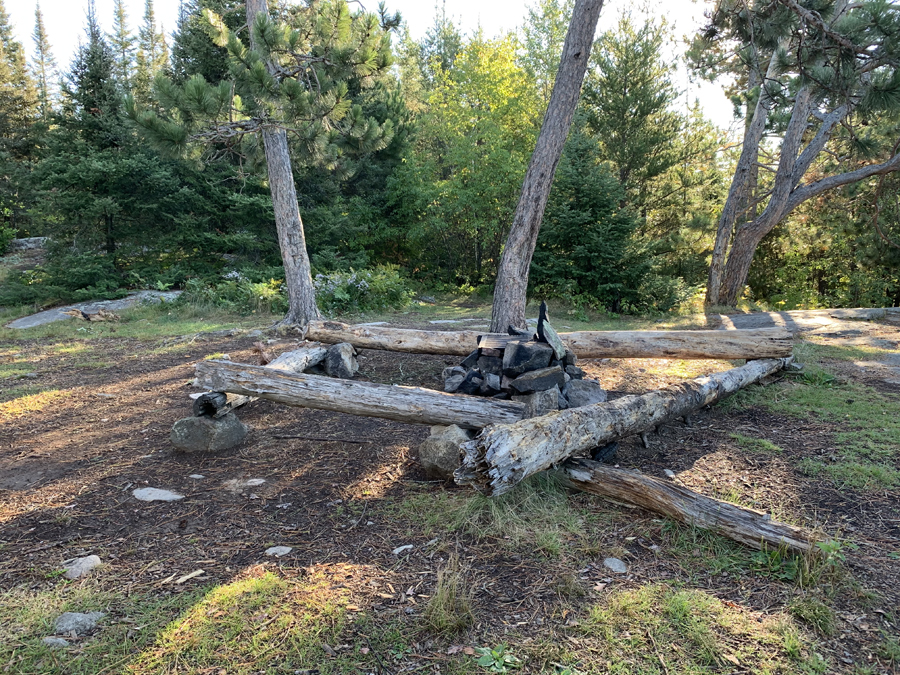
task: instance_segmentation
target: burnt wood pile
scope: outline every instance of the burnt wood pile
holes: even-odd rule
[[[541,399],[540,411],[563,409],[607,401],[606,393],[597,381],[585,378],[585,373],[577,364],[577,356],[562,341],[547,318],[546,305],[542,303],[535,333],[509,328],[508,334],[487,334],[478,337],[478,346],[457,366],[445,368],[443,372],[444,391],[448,393],[484,396],[504,400],[520,401],[528,404],[537,398]]]

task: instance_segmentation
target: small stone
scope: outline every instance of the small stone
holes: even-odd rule
[[[259,478],[253,478],[249,479],[231,479],[223,483],[223,487],[227,490],[238,493],[242,492],[248,488],[257,487],[264,484],[267,480]]]
[[[607,401],[607,394],[598,383],[590,380],[581,380],[573,379],[564,386],[563,393],[568,401],[569,408],[572,408],[595,404]]]
[[[561,391],[558,391],[558,409],[563,410],[568,408],[568,401],[565,397]]]
[[[265,552],[265,555],[270,556],[281,557],[286,555],[290,553],[293,549],[292,547],[284,546],[276,546],[268,548]]]
[[[551,368],[548,367],[524,373],[512,381],[512,388],[521,393],[529,393],[537,391],[545,391],[557,387],[562,388],[565,384],[565,374],[559,367]]]
[[[100,558],[96,555],[77,558],[63,562],[64,574],[65,578],[70,579],[76,579],[87,574],[92,570],[102,564]]]
[[[410,545],[405,545],[395,548],[392,552],[393,555],[398,555],[406,551],[413,549],[413,544],[408,544]]]
[[[555,385],[551,389],[532,393],[527,395],[517,396],[512,397],[514,401],[525,403],[526,407],[525,417],[528,418],[541,416],[559,409],[560,389]]]
[[[455,393],[466,378],[465,374],[455,374],[445,380],[444,385],[444,391],[447,393]]]
[[[73,612],[66,612],[59,616],[55,621],[54,628],[56,634],[67,634],[74,633],[77,635],[84,635],[95,629],[99,620],[106,616],[104,612],[77,613]]]
[[[478,349],[477,349],[472,352],[461,362],[460,366],[466,370],[470,369],[476,366],[480,353]]]
[[[469,371],[463,381],[459,386],[456,393],[471,395],[476,394],[484,381],[480,371],[474,369]]]
[[[554,354],[552,348],[545,344],[536,342],[530,342],[510,341],[506,346],[502,363],[504,374],[513,378],[526,372],[546,368]]]
[[[419,460],[426,473],[433,477],[446,480],[451,479],[454,472],[461,465],[460,448],[461,444],[470,440],[473,436],[472,432],[463,429],[455,425],[447,426],[436,425],[431,427],[431,436],[419,446]]]
[[[501,379],[499,375],[492,373],[488,373],[484,375],[484,380],[479,390],[480,393],[484,395],[492,395],[501,391]]]
[[[448,379],[453,376],[457,375],[461,375],[465,376],[466,372],[466,369],[460,366],[451,366],[443,369],[442,374],[442,380],[446,381]]]
[[[503,355],[503,350],[499,349],[489,348],[479,348],[480,356],[485,357],[494,357],[502,359]]]
[[[619,559],[615,558],[606,558],[603,565],[615,573],[619,574],[623,574],[627,573],[627,567],[625,563]]]
[[[567,365],[565,368],[565,372],[573,379],[579,380],[584,379],[585,375],[585,371],[577,366],[571,365]]]
[[[567,350],[563,358],[563,361],[566,366],[575,366],[577,361],[577,357],[575,353],[569,350]]]
[[[177,501],[183,499],[184,495],[168,490],[148,487],[146,488],[140,488],[133,491],[133,496],[138,500],[147,502],[158,501],[168,502]]]
[[[489,356],[481,355],[477,362],[477,367],[483,374],[495,374],[498,376],[502,374],[503,368],[503,362],[501,358],[493,356]]]
[[[232,413],[228,413],[219,418],[207,416],[199,417],[189,417],[179,420],[173,425],[170,435],[170,440],[177,450],[185,453],[202,452],[215,452],[230,449],[240,444],[247,436],[249,429]]]
[[[56,637],[46,637],[42,639],[42,643],[47,646],[51,648],[56,649],[66,648],[69,646],[69,642],[64,639]]]
[[[563,359],[568,350],[553,327],[545,320],[543,323],[538,325],[538,330],[539,336],[553,348],[556,358]]]
[[[664,473],[668,478],[673,479],[676,477],[676,473],[669,469],[664,469]]]
[[[343,379],[350,379],[357,373],[359,368],[354,347],[348,343],[338,343],[328,348],[325,359],[325,370],[328,376]]]
[[[200,474],[192,474],[188,476],[188,477],[192,479],[201,479],[205,478],[205,476]]]

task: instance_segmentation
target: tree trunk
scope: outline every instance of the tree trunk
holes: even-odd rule
[[[791,359],[754,360],[741,367],[674,385],[639,396],[631,395],[608,402],[564,410],[506,425],[497,425],[486,428],[473,440],[462,445],[463,464],[455,473],[455,482],[472,486],[490,496],[503,494],[527,476],[547,469],[581,452],[602,446],[624,436],[646,432],[672,419],[685,416],[783,368]]]
[[[285,274],[289,311],[283,322],[304,326],[310,321],[319,318],[303,226],[299,211],[286,131],[277,127],[263,127],[261,134],[265,150],[268,177],[273,204],[275,221]],[[252,26],[254,18],[260,13],[268,12],[267,0],[246,0],[246,10],[248,25]],[[250,34],[251,47],[255,48],[252,28]],[[268,69],[272,70],[272,64],[267,64]]]
[[[576,0],[563,49],[562,56],[551,96],[534,152],[524,179],[519,202],[501,259],[494,294],[491,325],[494,332],[505,332],[509,325],[525,329],[525,309],[529,270],[548,196],[580,95],[582,85],[603,0]]]
[[[579,358],[668,358],[691,359],[750,359],[784,357],[792,353],[792,337],[786,329],[777,327],[748,330],[644,331],[587,331],[560,333],[559,336]],[[310,322],[306,338],[328,343],[348,342],[356,347],[401,352],[466,356],[478,346],[479,331],[429,331],[370,326],[355,326],[334,322]]]
[[[463,395],[455,395],[422,388],[388,385],[301,374],[289,374],[264,367],[209,360],[197,362],[195,385],[212,390],[257,397],[288,405],[396,420],[412,424],[437,425],[455,425],[465,428],[479,429],[491,424],[507,424],[524,418],[526,407],[523,403]]]
[[[560,472],[565,486],[636,505],[686,524],[709,530],[756,549],[785,547],[790,550],[801,552],[810,551],[820,539],[798,527],[773,521],[767,514],[708,497],[673,483],[642,475],[637,472],[614,468],[589,460],[580,459],[567,461]]]

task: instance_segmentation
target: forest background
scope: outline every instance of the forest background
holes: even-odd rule
[[[264,164],[252,149],[221,144],[172,155],[148,140],[130,117],[128,102],[162,112],[157,76],[182,86],[199,74],[212,85],[230,79],[225,51],[211,42],[202,10],[213,9],[232,30],[245,24],[243,3],[230,0],[184,1],[175,31],[163,35],[149,0],[135,31],[122,0],[116,0],[111,32],[103,32],[94,5],[89,3],[83,38],[70,64],[57,64],[38,8],[30,45],[17,41],[0,0],[0,249],[13,237],[50,236],[52,241],[44,266],[6,277],[0,290],[0,305],[39,305],[120,295],[133,288],[185,289],[184,297],[244,311],[284,311],[283,276]],[[518,29],[498,35],[464,31],[439,7],[431,28],[418,40],[383,12],[380,29],[391,35],[392,65],[372,75],[347,79],[347,96],[365,117],[392,131],[387,142],[334,151],[326,158],[298,150],[293,168],[320,307],[327,313],[403,305],[416,293],[490,294],[525,172],[550,94],[573,2],[537,0]],[[716,229],[741,150],[736,139],[704,117],[702,107],[686,98],[678,74],[705,63],[699,42],[681,44],[667,21],[636,11],[617,15],[595,44],[580,104],[552,190],[532,266],[529,295],[562,299],[578,308],[620,313],[664,312],[702,300]],[[823,193],[790,213],[760,243],[741,302],[781,309],[824,306],[892,306],[900,303],[898,179],[892,174]],[[846,170],[873,158],[874,144],[826,155],[817,171]],[[859,120],[872,138],[897,139],[897,117],[889,112]],[[739,127],[744,125],[751,102],[725,77]],[[762,157],[777,157],[780,130],[775,122],[761,148]]]

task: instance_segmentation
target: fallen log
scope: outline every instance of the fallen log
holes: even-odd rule
[[[195,416],[208,416],[220,418],[233,410],[253,401],[253,397],[227,393],[220,391],[209,391],[194,399],[193,404],[193,412]],[[308,368],[317,365],[325,359],[327,349],[319,345],[307,345],[295,350],[283,353],[264,366],[265,368],[287,372],[302,372]]]
[[[476,438],[462,445],[463,463],[455,473],[455,481],[461,485],[470,485],[490,496],[502,494],[529,475],[542,471],[567,459],[580,452],[603,446],[624,436],[646,432],[672,419],[685,416],[781,369],[790,362],[790,358],[751,361],[744,366],[702,377],[641,395],[630,395],[612,401],[559,411],[509,424],[499,424],[483,429]]]
[[[767,514],[708,497],[673,483],[642,475],[638,472],[614,468],[588,459],[574,459],[566,462],[559,471],[563,483],[569,487],[616,500],[637,505],[650,511],[662,514],[683,523],[710,530],[755,549],[786,547],[790,550],[802,552],[811,550],[821,538],[801,528],[771,520]]]
[[[786,357],[792,353],[792,337],[786,329],[776,327],[748,330],[613,331],[583,331],[558,334],[560,339],[580,358],[668,358],[691,359],[753,359]],[[370,326],[356,326],[330,321],[309,322],[306,338],[328,343],[349,342],[356,347],[401,352],[467,356],[475,347],[482,333],[477,331],[432,331]]]
[[[381,384],[294,373],[283,373],[264,367],[210,360],[197,363],[195,385],[212,390],[261,398],[284,404],[395,420],[408,423],[431,425],[455,425],[465,428],[479,429],[490,424],[507,424],[524,418],[526,406],[522,403],[470,396],[449,394],[423,388]]]

